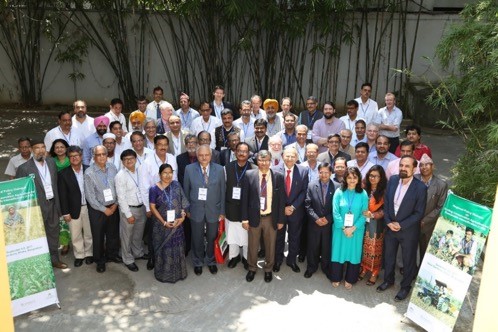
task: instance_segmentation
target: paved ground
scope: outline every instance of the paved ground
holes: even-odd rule
[[[393,299],[398,288],[391,289],[382,294],[375,293],[375,288],[360,282],[349,291],[342,287],[335,289],[320,271],[310,279],[303,278],[305,264],[300,264],[302,272],[298,275],[283,265],[281,272],[274,275],[274,280],[268,284],[263,281],[263,274],[260,270],[251,284],[245,281],[246,272],[240,264],[234,270],[221,266],[217,275],[213,277],[206,268],[202,276],[196,276],[190,266],[187,279],[173,284],[163,284],[155,280],[152,272],[145,269],[145,261],[138,261],[140,271],[135,273],[128,271],[124,265],[108,264],[105,274],[96,274],[95,265],[72,268],[73,256],[62,259],[71,265],[69,269],[56,271],[56,280],[61,309],[52,306],[20,316],[15,319],[15,330],[38,331],[103,331],[157,331],[166,329],[173,331],[288,331],[305,330],[328,331],[340,327],[355,331],[422,331],[404,316],[409,302],[396,303]],[[439,172],[446,180],[450,175],[450,169],[458,157],[462,147],[460,140],[443,132],[428,130],[423,136],[426,143],[431,146]],[[53,122],[45,117],[34,119],[30,114],[19,121],[3,117],[0,132],[2,138],[0,169],[4,169],[9,145],[22,133],[41,133],[44,124]],[[475,277],[457,322],[455,331],[468,331],[472,329],[473,316],[471,308],[475,307],[480,279],[480,270]]]

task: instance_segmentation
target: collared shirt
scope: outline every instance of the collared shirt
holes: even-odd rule
[[[249,121],[247,124],[243,122],[243,118],[241,117],[233,122],[233,126],[239,127],[244,134],[244,137],[248,138],[251,137],[255,136],[254,129],[254,122],[255,122],[254,118],[250,117]]]
[[[161,103],[166,101],[162,100],[158,103],[154,101],[151,102],[147,105],[145,113],[146,117],[147,118],[151,118],[155,120],[158,120],[157,111],[157,106],[161,104]]]
[[[317,143],[320,138],[328,138],[329,135],[334,134],[338,134],[341,130],[345,128],[344,122],[335,117],[332,118],[333,122],[327,124],[325,117],[323,117],[315,122],[313,127],[312,134],[312,142]],[[324,152],[328,149],[327,144],[324,146],[319,146],[319,153]]]
[[[83,148],[83,165],[90,165],[92,157],[92,150],[95,146],[104,144],[103,143],[103,139],[95,132],[95,133],[91,135],[85,140]]]
[[[214,114],[217,119],[221,120],[221,113],[225,107],[224,106],[223,102],[222,102],[219,104],[217,104],[213,99],[213,105],[214,109],[213,110]]]
[[[353,156],[355,155],[355,150],[354,145],[353,147],[350,143],[346,148],[343,148],[342,145],[340,146],[339,151],[341,151],[348,154],[348,155]]]
[[[362,103],[361,97],[359,97],[355,99],[358,103],[359,104],[358,111],[358,117],[366,121],[366,125],[376,122],[375,121],[378,110],[378,106],[377,102],[369,98],[366,103]]]
[[[413,179],[413,175],[409,180],[407,184],[403,184],[402,181],[404,179],[400,179],[394,197],[394,209],[395,215],[397,214],[400,206],[411,183]]]
[[[298,159],[299,163],[303,163],[305,161],[306,157],[306,143],[302,148],[297,141],[295,145],[298,153]]]
[[[385,169],[386,171],[386,176],[388,180],[392,175],[398,175],[399,173],[399,163],[401,159],[402,158],[396,158],[388,163],[387,169]],[[420,172],[419,167],[419,163],[417,160],[417,166],[415,169],[414,175],[415,174],[419,174]]]
[[[126,133],[128,132],[127,126],[126,119],[122,113],[121,113],[118,115],[111,111],[109,111],[103,115],[110,119],[110,123],[111,123],[115,121],[119,121],[121,123],[123,132]]]
[[[284,120],[277,116],[276,115],[274,122],[274,123],[267,122],[267,135],[270,137],[276,134],[284,129],[283,121]]]
[[[355,120],[353,120],[348,116],[350,115],[347,115],[340,117],[340,119],[344,124],[346,129],[350,129],[354,136],[355,132],[355,125],[357,120],[359,120],[359,116],[358,118],[357,116]]]
[[[186,129],[190,131],[191,129],[192,121],[196,118],[200,116],[199,112],[191,108],[186,112],[188,113],[184,113],[180,107],[179,109],[175,111],[175,114],[180,117],[181,121],[181,125],[182,129]]]
[[[149,200],[148,194],[149,194],[148,190],[144,190],[140,183],[144,179],[140,172],[141,167],[136,167],[134,172],[124,168],[119,171],[115,177],[116,191],[120,211],[124,214],[126,218],[130,218],[132,214],[130,210],[130,206],[138,206],[143,204]]]
[[[260,119],[262,119],[261,118],[266,120],[267,119],[266,112],[264,110],[260,108],[257,114],[253,114],[255,113],[251,110],[251,118],[255,120]]]
[[[106,163],[105,167],[105,171],[101,170],[94,162],[86,171],[84,175],[84,189],[87,202],[96,210],[103,212],[106,210],[106,206],[117,203],[117,199],[115,187],[115,177],[117,173],[116,167],[110,163]],[[104,190],[110,189],[112,193],[112,199],[105,201]]]
[[[44,143],[47,150],[50,150],[54,141],[57,139],[62,139],[66,141],[70,145],[74,145],[82,147],[84,142],[84,138],[80,134],[79,132],[71,128],[68,134],[65,134],[59,126],[58,126],[48,131],[44,139]]]
[[[354,159],[347,162],[347,164],[348,167],[356,167],[359,169],[362,176],[362,179],[364,179],[367,173],[374,164],[372,163],[367,159],[363,165],[364,166],[359,166],[356,159]]]
[[[153,156],[155,153],[154,151],[148,148],[144,147],[142,155],[139,155],[139,153],[133,149],[137,154],[137,163],[138,165],[142,165],[148,158]]]
[[[392,125],[397,127],[397,131],[380,130],[378,135],[383,135],[390,138],[400,137],[400,127],[403,117],[402,112],[398,107],[394,106],[393,110],[389,112],[386,107],[379,109],[377,117],[376,123],[386,125]]]
[[[380,165],[386,172],[389,162],[396,159],[398,158],[393,154],[389,152],[383,157],[385,158],[379,158],[376,150],[374,151],[369,153],[368,159],[371,162],[375,165]]]
[[[351,141],[350,145],[354,147],[357,144],[361,142],[363,142],[367,143],[367,139],[366,134],[361,140],[356,137],[356,134],[353,134],[353,137]]]
[[[29,155],[31,156],[27,159],[24,159],[21,154],[17,154],[10,159],[4,173],[5,175],[15,177],[16,173],[18,167],[26,162],[33,156]]]
[[[48,186],[52,187],[52,191],[51,195],[48,194],[46,190],[45,191],[47,200],[54,198],[54,189],[52,185],[52,181],[49,167],[48,166],[46,161],[43,162],[43,166],[39,161],[34,160],[34,162],[37,168],[40,178],[42,181],[44,187],[48,187]]]
[[[216,147],[215,142],[215,128],[220,126],[223,123],[218,118],[211,116],[210,116],[207,122],[205,121],[204,121],[203,117],[198,117],[192,121],[191,130],[191,131],[194,135],[198,135],[201,131],[206,131],[210,133],[211,137],[211,142],[210,146],[213,150]]]
[[[84,187],[84,176],[83,167],[81,167],[79,172],[75,171],[74,168],[72,168],[77,180],[78,184],[81,194],[81,204],[82,206],[87,204],[86,201]]]
[[[85,119],[82,123],[78,121],[77,115],[73,115],[72,120],[72,127],[83,139],[84,140],[92,134],[96,132],[96,129],[94,125],[94,118],[87,115],[86,114]]]
[[[267,174],[266,172],[266,189],[267,193],[266,200],[266,210],[260,210],[260,214],[268,214],[272,212],[272,205],[273,187],[272,182],[271,173],[269,170]],[[261,190],[261,185],[263,177],[262,178],[263,173],[260,171],[258,171],[259,177],[259,190]],[[261,196],[261,191],[260,193],[260,198]]]
[[[276,134],[282,139],[282,147],[284,148],[288,145],[296,142],[297,140],[297,134],[295,130],[294,130],[293,134],[288,135],[285,129]]]
[[[141,167],[142,168],[141,173],[144,177],[144,182],[148,188],[153,187],[156,183],[160,181],[159,173],[159,169],[161,165],[167,163],[172,166],[173,172],[173,180],[177,181],[178,169],[177,162],[175,156],[169,153],[166,153],[165,162],[163,163],[156,153],[152,155],[148,156],[146,160],[143,163]]]
[[[299,165],[307,168],[308,170],[308,176],[309,180],[308,183],[310,183],[313,181],[318,179],[319,178],[318,167],[319,165],[320,167],[321,163],[320,161],[316,161],[316,164],[314,168],[311,168],[308,161],[305,161]]]

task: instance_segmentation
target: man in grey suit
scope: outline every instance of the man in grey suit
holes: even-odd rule
[[[46,147],[42,140],[32,140],[31,144],[33,157],[19,167],[16,173],[16,178],[28,177],[30,174],[34,174],[34,179],[38,203],[41,209],[52,265],[53,267],[63,269],[67,268],[67,265],[59,260],[58,248],[59,246],[59,234],[60,230],[59,223],[59,219],[61,212],[58,194],[57,176],[56,165],[52,158],[46,159]]]
[[[191,233],[192,259],[196,275],[202,274],[202,268],[205,263],[212,274],[217,274],[217,268],[214,256],[214,244],[217,234],[219,220],[224,219],[225,211],[225,188],[226,188],[224,171],[222,166],[211,162],[212,156],[212,151],[209,145],[200,145],[197,150],[197,162],[189,165],[185,168],[184,187],[184,191],[190,202],[190,209],[187,215],[190,219],[192,232]],[[206,242],[203,235],[206,234]]]

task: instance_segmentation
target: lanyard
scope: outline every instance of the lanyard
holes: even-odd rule
[[[158,169],[162,164],[165,164],[161,162],[161,164],[158,163],[158,158],[160,162],[161,160],[156,156],[158,155],[154,154],[154,157],[157,167],[158,165]],[[168,161],[168,157],[166,153],[166,158],[165,163],[169,162]]]
[[[209,133],[209,129],[211,124],[211,116],[208,123],[207,129],[205,128],[204,127],[204,123],[205,123],[204,119],[202,119],[202,123],[201,123],[203,130],[208,131]]]
[[[190,114],[190,109],[189,109],[186,116],[184,116],[183,111],[180,111],[180,115],[182,120],[183,125],[188,127],[189,126]]]
[[[235,172],[237,183],[237,187],[240,187],[240,182],[244,175],[248,167],[249,163],[250,162],[246,162],[246,165],[245,165],[243,170],[240,176],[240,178],[237,171],[238,167],[238,164],[235,165]]]
[[[369,107],[370,99],[367,104],[367,105],[366,109],[363,108],[363,104],[361,101],[360,106],[363,113],[363,117],[365,117]]]
[[[139,186],[139,179],[137,169],[135,171],[136,181],[132,175],[132,173],[128,170],[127,169],[127,174],[128,174],[135,184],[138,190]]]
[[[60,132],[63,136],[65,140],[68,144],[72,144],[70,143],[71,135],[71,131],[70,129],[69,134],[67,137],[61,129],[59,125],[59,130]]]
[[[222,126],[221,129],[222,138],[223,142],[223,146],[226,147],[227,145],[228,134],[232,132],[234,129],[233,125],[232,128],[229,130],[227,132],[224,126]],[[226,131],[226,135],[225,133]]]
[[[348,213],[351,213],[351,208],[354,201],[355,196],[356,196],[354,191],[352,195],[349,190],[348,193]]]
[[[313,127],[315,115],[316,115],[317,111],[315,111],[311,117],[309,111],[308,114],[308,128],[312,129],[311,128]]]
[[[47,168],[46,160],[43,165],[43,175],[40,171],[39,173],[41,174],[39,174],[42,180],[43,184],[49,184],[47,183],[46,182],[47,177],[48,179],[47,175],[47,171],[48,167]]]
[[[170,185],[163,189],[162,194],[163,194],[163,198],[167,205],[167,209],[171,211],[172,201],[173,200],[171,196],[172,196],[171,191],[171,183]]]

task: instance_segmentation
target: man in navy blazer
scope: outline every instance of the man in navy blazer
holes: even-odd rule
[[[420,230],[420,224],[425,212],[426,203],[427,187],[419,180],[413,177],[417,165],[417,161],[412,155],[407,155],[400,158],[399,169],[399,175],[392,176],[389,180],[384,199],[384,217],[387,227],[385,238],[385,266],[384,281],[377,289],[378,293],[384,291],[393,285],[395,281],[395,269],[398,246],[401,246],[404,272],[400,290],[395,297],[395,301],[403,301],[408,295],[411,288],[411,283],[416,276],[417,272],[416,259],[418,242]]]
[[[217,268],[214,253],[214,244],[217,234],[219,220],[224,219],[225,211],[225,187],[226,189],[224,170],[222,166],[211,162],[212,151],[209,145],[200,145],[197,149],[197,157],[198,161],[186,167],[183,187],[190,204],[188,215],[191,223],[191,235],[192,259],[194,267],[194,272],[198,275],[202,274],[202,267],[205,263],[212,274],[217,274]],[[206,247],[205,245],[204,234],[206,234]]]
[[[284,163],[272,167],[273,171],[283,174],[284,178],[285,190],[286,197],[285,208],[284,227],[277,232],[274,272],[278,272],[282,263],[284,258],[285,236],[288,227],[288,253],[286,263],[296,273],[300,272],[300,269],[296,263],[296,259],[299,252],[300,238],[305,216],[304,202],[308,185],[308,169],[296,164],[298,160],[298,153],[296,149],[292,147],[288,147],[284,149],[283,156]]]

